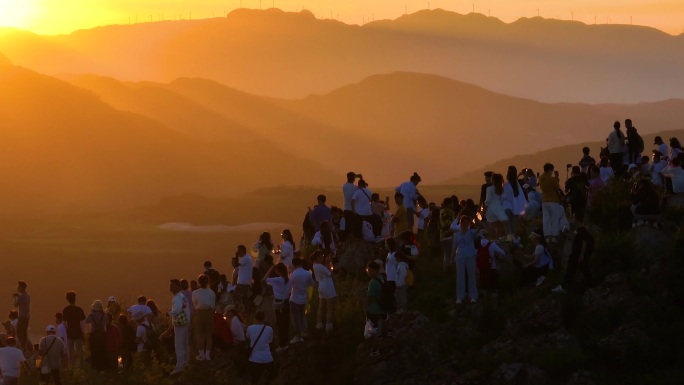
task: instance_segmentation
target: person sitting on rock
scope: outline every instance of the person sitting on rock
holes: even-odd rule
[[[553,261],[549,250],[544,238],[542,231],[537,230],[531,233],[530,238],[534,247],[533,257],[531,261],[526,264],[522,272],[522,283],[525,285],[533,283],[537,286],[540,286],[545,280],[549,270],[553,268]]]
[[[649,179],[642,179],[634,184],[632,191],[632,203],[631,210],[634,217],[633,228],[637,227],[645,222],[656,222],[660,214],[660,205],[658,193]]]

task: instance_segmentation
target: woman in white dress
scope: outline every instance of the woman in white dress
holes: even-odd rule
[[[509,166],[506,178],[507,180],[504,186],[504,197],[503,206],[509,222],[508,233],[508,240],[512,240],[515,235],[516,228],[520,214],[524,211],[527,201],[526,197],[520,184],[517,179],[517,170],[515,166]]]
[[[313,271],[315,278],[318,283],[319,303],[317,314],[317,329],[323,329],[323,324],[324,310],[326,313],[326,322],[325,327],[326,333],[332,332],[333,327],[332,320],[336,293],[331,271],[322,251],[315,251],[310,257],[313,267]]]
[[[494,174],[492,177],[492,186],[487,187],[486,192],[485,207],[486,205],[486,218],[488,223],[490,224],[491,232],[495,238],[494,239],[506,234],[508,227],[508,219],[503,205],[504,195],[504,187],[503,176],[500,174]]]
[[[292,260],[294,256],[295,245],[291,231],[288,229],[284,229],[281,234],[283,241],[281,245],[280,258],[279,262],[285,264],[290,272],[292,271]]]

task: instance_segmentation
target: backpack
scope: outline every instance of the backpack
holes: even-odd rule
[[[412,270],[408,268],[406,278],[406,283],[408,287],[413,287],[415,284],[415,278]]]
[[[635,145],[634,147],[638,153],[640,153],[644,151],[644,143],[643,139],[635,130],[635,134],[634,132],[635,138]]]
[[[381,287],[382,294],[381,298],[377,299],[379,305],[380,305],[381,309],[388,313],[393,312],[396,304],[395,301],[395,296],[390,285],[387,282],[386,277],[383,276],[384,280],[377,277],[373,279],[377,280],[380,283]]]
[[[144,344],[146,351],[156,351],[159,346],[159,337],[154,327],[150,325],[140,324],[145,328],[146,332],[146,336]]]
[[[490,270],[492,265],[491,262],[491,256],[489,252],[489,249],[492,243],[491,241],[485,246],[480,247],[477,251],[476,262],[476,266],[478,270],[482,271],[486,271]]]

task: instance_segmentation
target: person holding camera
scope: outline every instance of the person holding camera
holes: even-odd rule
[[[17,330],[16,330],[18,342],[18,348],[23,351],[26,350],[26,346],[28,341],[28,330],[30,315],[30,304],[31,296],[26,292],[27,284],[23,281],[18,281],[17,293],[13,293],[13,303],[18,312]]]
[[[251,287],[252,279],[252,275],[254,264],[253,260],[247,252],[245,245],[239,245],[233,260],[233,265],[237,270],[237,284],[234,293],[234,302],[236,306],[241,305],[245,311],[249,305],[248,297]]]

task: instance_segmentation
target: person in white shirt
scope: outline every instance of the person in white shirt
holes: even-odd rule
[[[263,311],[257,311],[255,315],[255,323],[247,328],[246,336],[249,341],[251,352],[248,362],[248,370],[252,384],[260,383],[264,373],[270,377],[275,374],[274,371],[275,368],[273,358],[269,346],[273,338],[273,328],[264,324],[265,314]]]
[[[402,253],[398,252],[395,255],[396,260],[398,261],[396,269],[396,277],[395,275],[396,283],[396,288],[395,295],[397,311],[396,313],[400,314],[405,312],[407,304],[407,290],[408,290],[406,278],[408,274],[408,269],[409,269],[406,257]]]
[[[170,375],[173,376],[181,373],[189,363],[189,339],[190,317],[189,304],[186,298],[181,292],[181,287],[180,280],[176,279],[170,280],[169,289],[173,295],[172,307],[168,314],[171,317],[174,331],[175,339],[176,365]]]
[[[3,376],[3,385],[18,385],[22,367],[28,370],[27,362],[22,351],[16,348],[16,341],[14,337],[8,337],[6,343],[6,347],[0,348],[0,370]]]
[[[663,176],[661,175],[662,171],[666,168],[667,162],[662,158],[662,154],[657,150],[653,150],[653,161],[650,167],[649,172],[651,176],[652,183],[656,186],[661,187],[663,186]]]
[[[284,229],[281,234],[283,241],[281,247],[280,258],[278,262],[286,265],[291,272],[292,269],[292,262],[294,255],[295,247],[295,243],[291,231],[288,229]]]
[[[614,121],[613,129],[608,136],[607,141],[607,146],[610,152],[610,163],[616,176],[622,176],[622,167],[624,162],[625,144],[625,136],[620,129],[621,125],[619,121]]]
[[[386,248],[388,252],[385,265],[386,269],[386,283],[388,287],[387,291],[396,294],[396,286],[397,262],[396,258],[397,248],[397,244],[395,238],[388,238],[385,242]],[[389,313],[393,313],[395,309],[388,309]]]
[[[239,307],[241,306],[245,309],[249,309],[250,305],[248,298],[251,287],[254,262],[250,255],[247,254],[246,246],[242,245],[238,245],[236,253],[236,257],[238,260],[238,267],[237,284],[234,293],[234,304]]]
[[[60,338],[64,342],[65,348],[65,354],[69,355],[68,354],[68,341],[67,330],[66,326],[63,321],[63,314],[60,312],[55,313],[56,332],[56,336]]]
[[[366,183],[362,178],[358,183],[358,187],[354,194],[353,194],[351,203],[354,213],[360,216],[364,217],[372,215],[371,199],[372,193],[367,187]]]
[[[135,339],[136,345],[137,359],[141,360],[144,365],[149,364],[151,359],[150,353],[147,349],[148,343],[148,330],[155,327],[148,321],[146,317],[142,312],[137,312],[132,317],[136,324]]]
[[[48,384],[50,379],[53,378],[56,384],[61,384],[60,373],[63,358],[66,358],[66,345],[64,341],[56,335],[56,327],[50,324],[46,329],[46,336],[39,341],[39,352],[42,359],[41,368],[37,368],[41,373],[41,379],[43,383]]]
[[[400,193],[403,195],[403,204],[407,210],[408,226],[409,230],[413,231],[414,220],[414,216],[416,212],[416,208],[415,203],[418,199],[420,195],[417,189],[417,185],[421,182],[421,178],[418,174],[414,172],[409,181],[403,183],[394,190]]]
[[[658,145],[657,151],[661,153],[662,160],[664,160],[667,164],[669,153],[670,153],[668,145],[663,141],[662,137],[658,136],[656,136],[654,140],[654,145]]]
[[[323,250],[329,255],[333,255],[337,251],[336,246],[330,224],[328,221],[322,221],[320,230],[315,234],[311,244],[315,246],[319,246],[321,250]]]
[[[427,202],[425,198],[421,196],[418,197],[418,202],[420,210],[417,213],[418,220],[417,223],[417,236],[418,240],[422,243],[426,240],[426,236],[425,232],[428,221],[431,214],[431,211]]]
[[[345,222],[345,231],[344,238],[346,235],[355,231],[353,227],[355,223],[354,218],[355,217],[352,204],[352,200],[353,196],[357,189],[357,188],[354,184],[355,179],[357,178],[357,174],[353,172],[349,172],[347,175],[347,181],[342,187],[344,202],[343,211],[343,215]]]
[[[488,232],[484,230],[480,232],[481,239],[480,243],[481,247],[478,251],[477,261],[480,281],[480,286],[484,292],[491,292],[494,296],[498,296],[498,269],[497,258],[505,256],[506,252],[496,243],[488,239]],[[481,257],[486,257],[486,261],[481,261]],[[480,255],[485,252],[484,256]]]
[[[600,166],[599,173],[601,180],[606,184],[608,183],[610,179],[612,179],[615,175],[613,168],[610,167],[608,158],[602,158],[600,162]]]
[[[233,339],[233,346],[239,346],[245,343],[246,338],[245,335],[245,325],[244,321],[237,310],[233,305],[227,305],[224,311],[224,319],[229,323],[231,332]]]
[[[527,200],[520,184],[517,179],[518,172],[516,166],[509,166],[506,177],[507,182],[504,184],[503,207],[508,218],[508,239],[513,241],[519,217],[524,210],[527,203]]]
[[[310,258],[313,265],[313,272],[318,283],[319,303],[317,314],[317,320],[316,329],[323,329],[323,324],[324,312],[326,321],[325,328],[326,333],[331,333],[333,329],[333,313],[335,302],[336,292],[332,277],[332,273],[329,267],[330,263],[326,261],[324,253],[319,250],[313,252]]]
[[[289,278],[287,268],[284,264],[280,263],[271,267],[265,275],[265,282],[273,288],[274,296],[274,308],[277,322],[279,346],[277,350],[278,353],[287,349],[289,345],[290,306],[289,298],[291,293],[292,286],[292,282]],[[270,277],[271,273],[274,268],[278,277]]]
[[[142,313],[147,317],[151,315],[153,313],[151,308],[146,304],[148,299],[144,296],[139,296],[137,299],[137,304],[135,305],[130,306],[127,310],[127,311],[131,316],[134,314],[138,313]]]
[[[290,303],[295,332],[295,336],[289,343],[295,343],[302,342],[303,340],[302,336],[306,331],[306,324],[305,311],[307,300],[307,288],[314,285],[311,273],[302,268],[302,259],[297,258],[293,260],[293,265],[294,269],[290,276],[290,280],[292,281],[292,288],[290,298]]]
[[[673,193],[678,194],[684,193],[684,170],[681,166],[681,162],[679,158],[675,158],[671,160],[671,167],[662,171],[662,175],[671,178],[672,182],[672,189]]]
[[[213,323],[213,314],[215,309],[216,299],[216,295],[209,287],[209,277],[203,274],[198,277],[198,281],[200,288],[192,292],[192,303],[195,310],[195,318],[194,322],[195,328],[195,336],[199,353],[196,359],[199,361],[209,361],[211,358]]]

